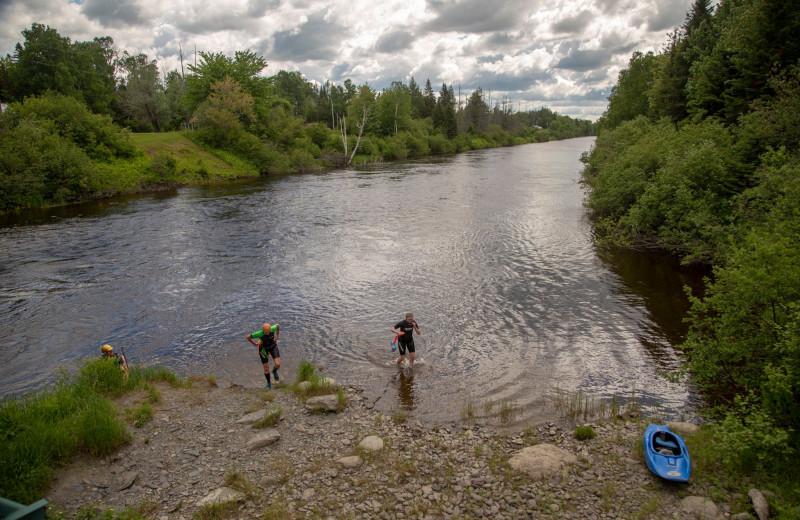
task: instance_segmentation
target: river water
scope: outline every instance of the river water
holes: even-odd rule
[[[478,421],[497,422],[501,408],[512,409],[515,424],[551,418],[554,393],[580,391],[597,399],[632,395],[670,416],[693,415],[697,403],[686,382],[672,382],[663,374],[679,369],[679,356],[673,346],[683,338],[686,301],[681,286],[700,287],[700,276],[683,270],[669,257],[596,247],[578,184],[581,153],[592,146],[592,137],[466,153],[433,161],[383,164],[364,169],[272,177],[162,194],[122,198],[9,217],[0,222],[0,396],[34,390],[53,381],[58,366],[71,368],[109,342],[135,363],[164,365],[180,373],[210,374],[251,388],[264,385],[260,361],[245,337],[266,322],[279,323],[283,379],[292,380],[300,360],[313,361],[327,375],[364,389],[365,398],[384,413],[400,413],[424,423],[455,422],[474,411]],[[413,311],[423,335],[416,337],[417,363],[413,369],[396,367],[390,347],[390,327]]]

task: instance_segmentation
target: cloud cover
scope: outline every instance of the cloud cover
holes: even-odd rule
[[[443,83],[460,88],[463,96],[480,87],[496,101],[506,97],[522,110],[547,106],[569,116],[596,119],[605,109],[609,92],[633,51],[657,51],[664,45],[667,32],[682,24],[693,0],[501,0],[494,2],[481,0],[229,0],[222,2],[206,0],[47,0],[0,0],[0,54],[13,54],[15,44],[23,40],[21,32],[35,22],[48,25],[74,41],[84,41],[101,36],[111,36],[117,48],[132,53],[144,52],[164,70],[180,69],[181,50],[185,60],[193,60],[194,49],[231,55],[236,51],[250,49],[264,56],[270,65],[263,73],[274,74],[281,69],[301,71],[309,80],[342,82],[345,78],[380,90],[396,80],[408,82],[412,76],[421,86],[429,79],[437,92]]]

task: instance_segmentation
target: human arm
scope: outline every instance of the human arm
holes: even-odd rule
[[[263,337],[263,331],[257,331],[257,332],[247,335],[247,340],[252,344],[258,348],[259,344],[253,340],[256,339]]]
[[[275,335],[276,344],[279,338],[280,328],[279,324],[277,324],[273,326],[273,327]]]
[[[413,321],[412,324],[416,333],[419,335],[421,334],[421,332],[416,322],[417,321]]]
[[[400,328],[404,322],[400,322],[394,325],[391,329],[392,332],[399,336],[405,335],[404,334],[404,333]]]

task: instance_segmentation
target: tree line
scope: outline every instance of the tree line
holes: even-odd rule
[[[661,53],[634,53],[611,92],[608,108],[598,122],[600,129],[594,148],[584,156],[585,170],[582,178],[596,227],[604,240],[629,246],[662,248],[677,254],[687,263],[698,262],[714,266],[703,297],[692,299],[688,337],[683,346],[692,383],[706,395],[710,415],[719,421],[715,434],[720,441],[720,459],[750,470],[769,471],[776,475],[790,467],[800,445],[796,436],[800,423],[800,42],[800,3],[769,0],[723,0],[712,9],[709,0],[695,0],[684,24],[671,33]]]
[[[115,49],[111,37],[100,37],[88,42],[73,42],[48,26],[36,23],[22,32],[25,41],[16,44],[14,53],[0,60],[0,101],[10,104],[0,120],[0,211],[63,202],[134,189],[174,179],[174,163],[164,156],[149,160],[128,142],[124,130],[135,133],[181,131],[198,144],[247,162],[258,175],[278,171],[308,171],[363,162],[405,158],[590,135],[595,135],[595,125],[591,121],[570,118],[544,107],[521,112],[506,95],[495,101],[480,88],[466,95],[446,84],[435,90],[428,79],[422,87],[412,77],[408,83],[397,81],[381,91],[346,80],[341,85],[309,82],[300,72],[282,70],[271,76],[264,75],[268,65],[264,57],[248,50],[235,52],[233,56],[200,51],[190,64],[182,54],[180,70],[160,71],[156,59]]]

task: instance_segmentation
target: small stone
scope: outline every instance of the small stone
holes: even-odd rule
[[[256,450],[277,442],[280,438],[280,434],[274,429],[271,429],[257,435],[250,440],[247,444],[247,448],[251,451]]]
[[[356,456],[352,456],[344,457],[338,460],[339,464],[346,468],[355,468],[361,465],[363,461],[360,456],[354,455]]]
[[[128,489],[133,486],[135,481],[139,476],[138,472],[126,472],[122,477],[122,483],[117,489],[117,491],[122,491]]]
[[[227,487],[223,487],[214,490],[196,503],[197,507],[202,507],[207,504],[235,502],[243,501],[246,496],[242,493]]]
[[[266,409],[259,410],[246,415],[235,422],[238,424],[252,424],[261,420],[265,417],[266,413]]]
[[[273,485],[278,484],[279,480],[278,476],[270,474],[265,476],[261,478],[258,484],[260,488],[266,488]]]

